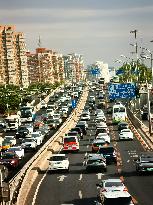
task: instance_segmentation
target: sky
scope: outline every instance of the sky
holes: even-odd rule
[[[26,38],[27,50],[34,52],[35,48],[38,47],[38,39],[40,35],[42,46],[56,51],[63,54],[66,54],[75,52],[84,56],[85,65],[93,63],[96,61],[102,61],[110,66],[119,66],[119,64],[115,63],[116,59],[122,60],[122,62],[128,59],[119,56],[123,55],[129,58],[136,58],[136,54],[131,54],[131,52],[135,51],[135,48],[129,44],[135,44],[134,34],[130,33],[131,30],[138,30],[137,35],[137,40],[138,46],[145,47],[153,51],[153,43],[150,43],[150,40],[153,40],[153,0],[0,0],[0,24],[6,25],[11,24],[16,25],[16,30],[19,31],[24,32]]]

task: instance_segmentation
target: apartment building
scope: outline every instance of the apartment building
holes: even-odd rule
[[[65,78],[68,80],[74,80],[72,81],[77,82],[82,79],[83,71],[84,64],[83,57],[82,55],[74,53],[66,55],[62,58],[64,58],[64,66]]]
[[[26,52],[26,46],[24,36],[25,35],[21,32],[16,32],[15,30],[15,26],[11,25],[0,25],[0,84],[10,84],[19,85],[25,87],[29,86],[28,77],[27,61]]]
[[[27,52],[28,65],[29,77],[29,82],[32,83],[43,82],[52,84],[56,82],[60,82],[63,81],[65,77],[64,72],[64,64],[63,55],[56,52],[55,51],[44,48],[37,48],[35,53],[33,53]]]

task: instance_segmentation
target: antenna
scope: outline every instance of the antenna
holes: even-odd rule
[[[42,46],[41,37],[39,35],[38,42],[38,47],[41,48]]]

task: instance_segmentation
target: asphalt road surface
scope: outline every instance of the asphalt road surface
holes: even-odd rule
[[[27,198],[26,205],[89,205],[87,204],[94,205],[95,203],[97,192],[96,183],[100,182],[102,179],[115,178],[121,178],[128,189],[129,193],[132,195],[134,204],[143,205],[153,205],[153,175],[151,174],[137,175],[135,169],[135,162],[132,160],[142,151],[144,151],[143,147],[135,137],[133,141],[119,141],[118,136],[117,125],[111,125],[111,116],[107,114],[107,123],[110,123],[109,127],[111,136],[111,140],[113,144],[117,149],[118,161],[118,165],[112,164],[107,166],[107,172],[96,172],[86,173],[85,168],[83,165],[85,154],[91,152],[91,143],[95,136],[94,113],[91,113],[91,119],[89,125],[88,133],[80,143],[80,149],[79,153],[68,153],[67,155],[70,161],[70,173],[65,173],[57,172],[52,174],[46,173],[40,173],[32,187],[30,192]]]

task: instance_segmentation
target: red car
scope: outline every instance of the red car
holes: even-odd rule
[[[3,154],[2,154],[0,158],[0,164],[2,164],[6,166],[11,168],[15,168],[18,167],[19,163],[19,159],[18,155],[14,154],[16,153],[11,152],[7,152]]]

